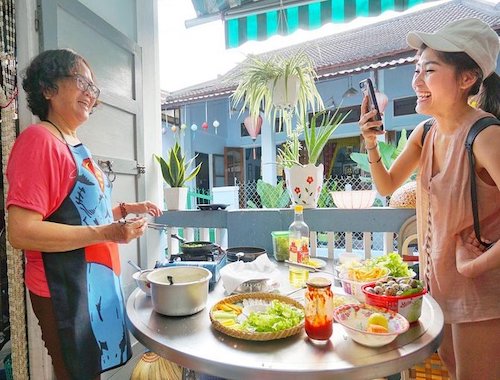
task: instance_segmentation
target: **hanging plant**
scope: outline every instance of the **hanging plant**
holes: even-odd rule
[[[237,106],[242,102],[240,114],[247,108],[251,118],[256,119],[261,111],[271,122],[277,118],[285,123],[287,134],[292,134],[291,120],[295,111],[296,115],[305,115],[309,109],[313,111],[324,108],[322,99],[316,87],[315,81],[317,77],[313,62],[303,51],[288,57],[274,55],[267,58],[253,56],[249,56],[243,67],[238,86],[232,96],[233,106]],[[273,103],[273,97],[275,93],[280,93],[278,104]],[[296,90],[296,96],[290,93],[286,90]],[[278,90],[280,86],[285,88]]]

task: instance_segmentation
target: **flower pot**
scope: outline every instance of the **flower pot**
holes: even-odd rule
[[[294,205],[296,204],[303,205],[304,208],[316,208],[318,199],[322,189],[324,168],[323,164],[316,166],[312,164],[307,164],[309,165],[301,166],[297,165],[290,168],[285,168],[286,186]]]
[[[173,188],[167,187],[169,188],[164,188],[164,194],[166,206],[168,211],[182,210],[186,210],[187,201],[188,189],[187,187]]]
[[[287,77],[285,82],[285,77],[281,77],[275,80],[277,81],[271,80],[268,82],[268,86],[271,91],[272,95],[272,101],[274,106],[279,109],[293,109],[296,105],[298,100],[298,96],[300,81],[296,75],[292,75]]]

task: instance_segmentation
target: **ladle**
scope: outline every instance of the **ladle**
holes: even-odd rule
[[[128,263],[137,270],[141,272],[144,270],[136,264],[130,260],[128,260]]]

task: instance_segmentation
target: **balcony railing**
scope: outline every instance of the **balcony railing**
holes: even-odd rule
[[[161,217],[157,218],[156,222],[166,225],[168,253],[177,253],[179,249],[178,242],[170,237],[171,234],[181,232],[188,241],[197,240],[209,241],[212,230],[213,241],[224,248],[231,247],[254,246],[265,248],[268,253],[273,254],[271,231],[287,230],[293,219],[293,209],[244,209],[235,210],[201,211],[197,210],[177,211],[165,211]],[[383,253],[392,252],[396,246],[396,235],[407,220],[416,214],[414,209],[399,209],[384,207],[374,207],[367,209],[348,209],[328,208],[308,209],[304,210],[304,219],[311,231],[311,256],[337,257],[339,251],[361,251],[365,258],[371,258],[374,239],[383,239]],[[353,247],[353,233],[358,233],[358,247]],[[341,247],[338,243],[338,235],[345,236]]]

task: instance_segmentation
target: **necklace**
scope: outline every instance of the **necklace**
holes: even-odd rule
[[[44,121],[50,124],[54,127],[55,127],[57,131],[58,131],[61,136],[61,137],[66,144],[67,146],[68,144],[68,142],[65,136],[58,126],[50,120],[46,119]]]

